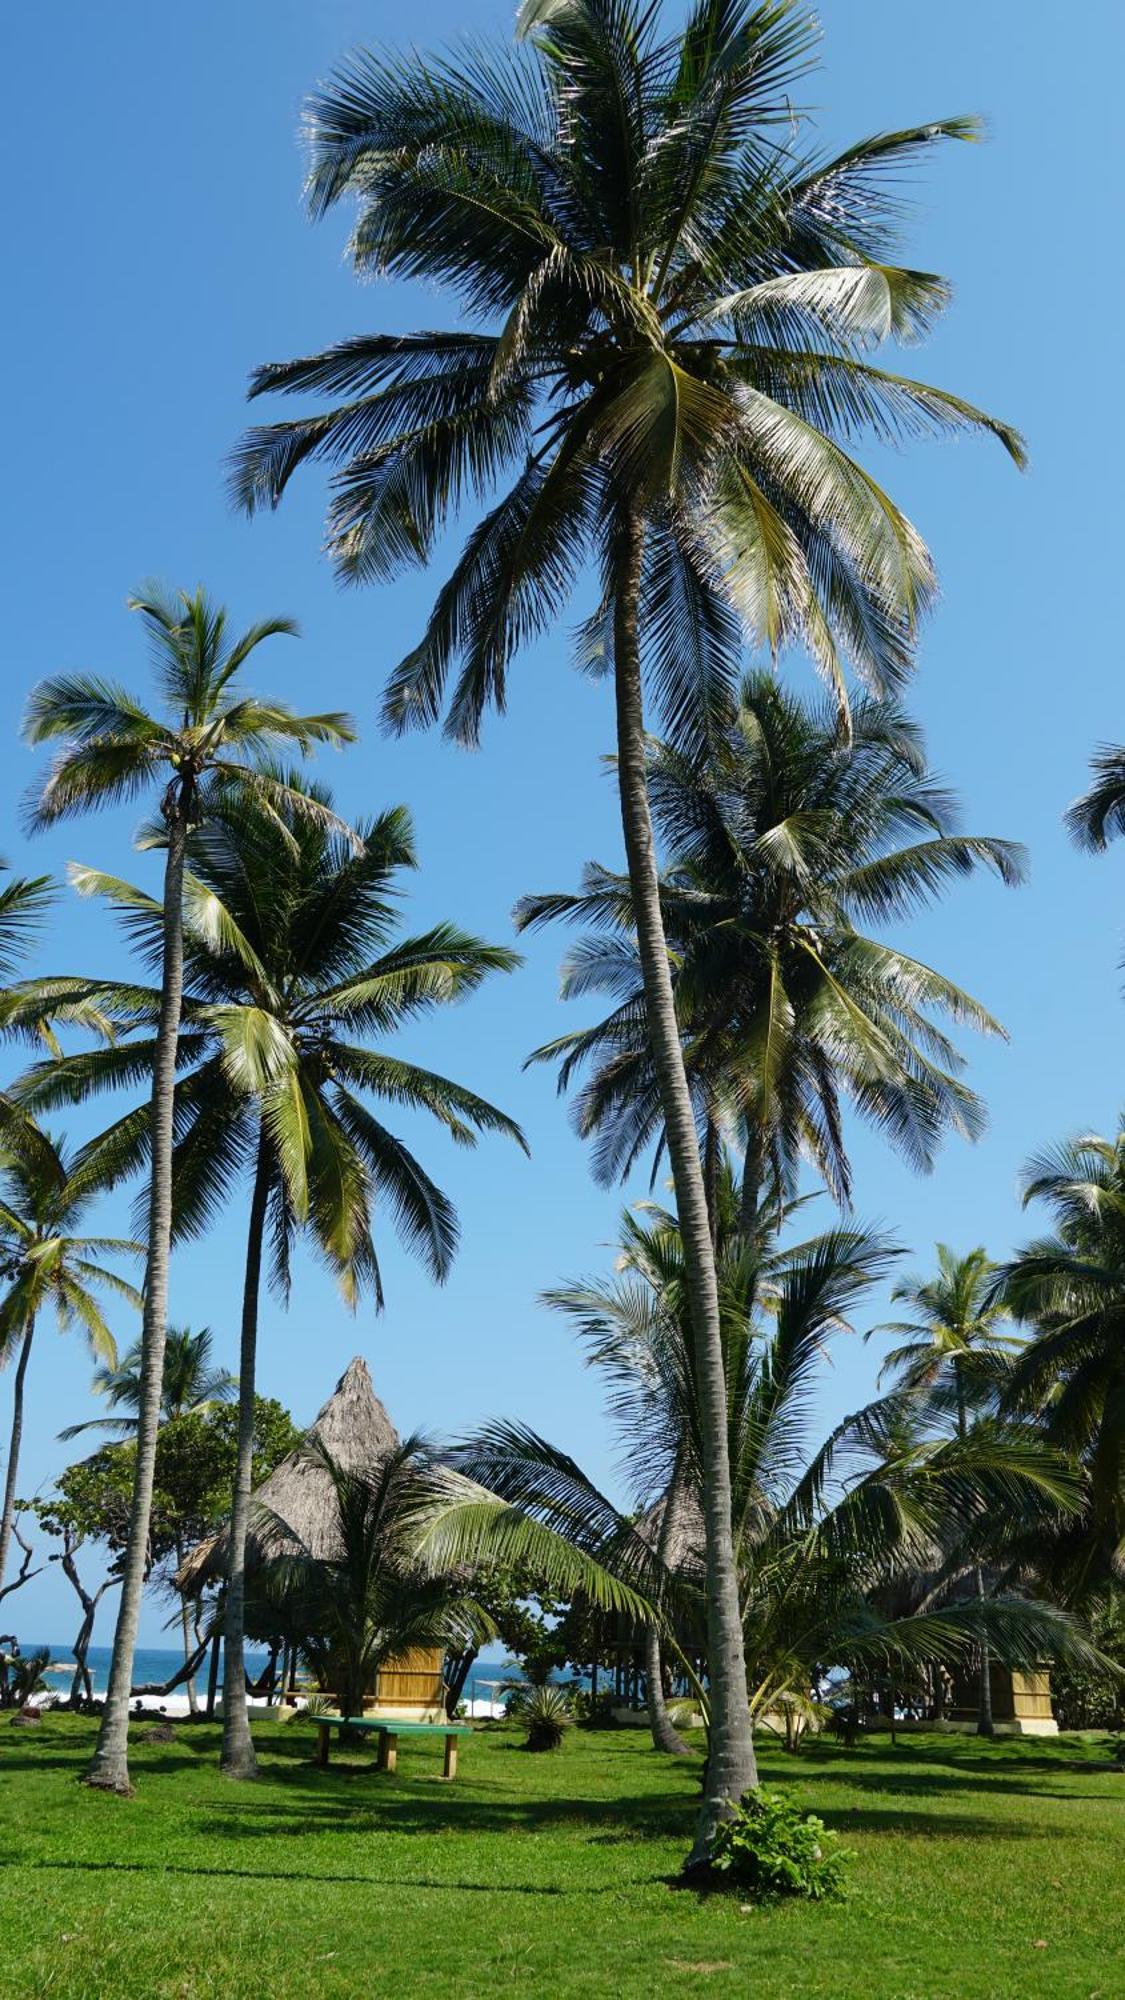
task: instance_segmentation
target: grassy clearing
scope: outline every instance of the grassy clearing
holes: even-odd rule
[[[850,1752],[825,1743],[792,1758],[766,1750],[767,1780],[792,1785],[856,1850],[847,1905],[743,1911],[736,1900],[672,1890],[696,1800],[696,1770],[659,1759],[641,1734],[573,1734],[557,1756],[526,1756],[513,1728],[485,1729],[463,1747],[461,1778],[443,1785],[438,1745],[404,1744],[396,1777],[376,1776],[366,1752],[347,1752],[325,1773],[314,1769],[307,1726],[271,1723],[256,1729],[265,1775],[255,1787],[235,1787],[216,1773],[217,1730],[183,1725],[174,1745],[135,1745],[136,1800],[126,1804],[76,1786],[93,1725],[60,1715],[32,1730],[0,1730],[0,1994],[65,2000],[276,1995],[510,1994],[636,2000],[705,1990],[771,2000],[1072,2000],[1117,2000],[1125,1991],[1125,1777],[1108,1768],[1106,1739],[980,1744],[969,1738],[871,1739]]]

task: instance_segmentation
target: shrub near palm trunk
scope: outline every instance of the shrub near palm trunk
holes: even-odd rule
[[[762,1901],[790,1895],[813,1900],[840,1899],[846,1894],[844,1876],[849,1853],[816,1815],[802,1811],[785,1795],[758,1788],[747,1792],[718,1829],[709,1856],[711,1869]]]

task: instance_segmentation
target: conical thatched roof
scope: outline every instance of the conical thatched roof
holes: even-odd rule
[[[678,1571],[702,1571],[705,1565],[706,1530],[699,1500],[694,1493],[680,1489],[675,1494],[675,1508],[664,1556],[669,1568]],[[670,1494],[666,1493],[641,1514],[636,1523],[636,1532],[655,1549],[659,1547],[664,1528],[664,1520]]]
[[[276,1555],[301,1546],[318,1557],[333,1553],[332,1531],[336,1515],[335,1498],[328,1470],[307,1453],[308,1441],[320,1441],[343,1470],[370,1470],[396,1449],[400,1441],[384,1405],[375,1394],[367,1364],[361,1356],[354,1357],[316,1417],[301,1446],[286,1456],[255,1491],[247,1554],[251,1564],[263,1555],[262,1539],[255,1534],[254,1515],[274,1529],[269,1535],[269,1554]],[[191,1551],[175,1578],[177,1588],[189,1595],[222,1576],[226,1563],[227,1529],[223,1529]],[[293,1530],[294,1541],[278,1536],[275,1524],[281,1521]]]

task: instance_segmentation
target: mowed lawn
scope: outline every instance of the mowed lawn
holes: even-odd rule
[[[943,1736],[869,1739],[850,1751],[825,1742],[793,1758],[767,1747],[762,1766],[840,1830],[855,1853],[847,1904],[743,1910],[737,1897],[700,1895],[670,1886],[688,1840],[699,1769],[659,1759],[640,1732],[573,1733],[558,1755],[526,1755],[513,1727],[485,1727],[464,1745],[457,1783],[442,1783],[438,1747],[404,1743],[396,1776],[376,1774],[367,1752],[346,1753],[325,1773],[313,1767],[308,1725],[270,1721],[255,1728],[264,1770],[259,1784],[238,1788],[216,1772],[217,1729],[183,1724],[173,1745],[135,1744],[133,1802],[92,1794],[76,1784],[94,1726],[62,1715],[25,1731],[0,1720],[0,1991],[5,1996],[146,1996],[456,1995],[613,1996],[618,2000],[704,1991],[770,2000],[1001,2000],[1125,1995],[1125,1776],[1111,1769],[1107,1738],[991,1744]]]

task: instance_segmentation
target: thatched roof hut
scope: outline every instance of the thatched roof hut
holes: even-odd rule
[[[328,1470],[306,1451],[307,1441],[318,1440],[345,1471],[369,1470],[395,1450],[401,1441],[384,1406],[375,1393],[367,1365],[362,1356],[355,1356],[304,1436],[306,1442],[285,1457],[255,1491],[247,1554],[251,1565],[265,1553],[263,1531],[269,1528],[269,1555],[291,1553],[299,1546],[318,1557],[334,1553],[333,1526],[336,1516],[335,1495]],[[224,1575],[228,1531],[223,1529],[191,1550],[174,1579],[178,1589],[191,1597]],[[295,1541],[279,1536],[275,1524],[280,1521],[293,1528]],[[262,1527],[256,1535],[255,1513]]]

